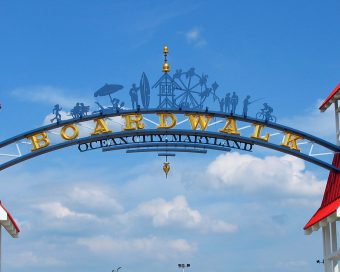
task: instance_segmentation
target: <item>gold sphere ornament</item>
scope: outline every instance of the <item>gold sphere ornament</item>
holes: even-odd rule
[[[170,72],[170,66],[166,61],[163,65],[163,72],[166,73]]]
[[[167,176],[170,170],[170,163],[168,162],[164,162],[163,169],[163,170],[166,175],[166,179],[167,177]]]
[[[164,54],[168,54],[168,46],[164,46],[163,51]]]
[[[163,48],[164,58],[164,62],[162,71],[165,73],[171,72],[170,71],[170,66],[167,61],[167,55],[169,51],[167,46],[164,46]]]

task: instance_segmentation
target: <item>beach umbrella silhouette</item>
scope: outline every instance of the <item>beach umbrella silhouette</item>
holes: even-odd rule
[[[105,84],[104,86],[99,89],[94,93],[94,97],[103,96],[109,96],[111,101],[112,101],[112,99],[111,94],[112,94],[122,89],[123,89],[123,87],[122,85],[114,84]]]

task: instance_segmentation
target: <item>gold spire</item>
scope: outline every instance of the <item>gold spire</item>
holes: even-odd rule
[[[165,45],[163,49],[164,57],[164,62],[162,71],[165,73],[171,72],[170,71],[170,66],[167,61],[168,47],[166,46]]]

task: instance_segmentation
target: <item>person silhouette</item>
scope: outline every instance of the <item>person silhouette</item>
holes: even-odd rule
[[[248,107],[251,103],[249,100],[250,100],[250,96],[249,95],[244,99],[243,104],[243,116],[246,117],[247,117]]]
[[[81,112],[81,110],[80,103],[76,103],[76,104],[73,109],[73,117],[76,118],[82,117]]]
[[[133,84],[131,89],[130,90],[129,94],[130,94],[132,106],[133,108],[134,109],[138,107],[138,93],[137,93],[139,89],[139,86],[137,89],[136,84]]]
[[[85,115],[86,111],[86,105],[85,107],[84,103],[80,103],[79,108],[79,114],[81,118]]]
[[[238,97],[236,93],[234,91],[233,94],[231,98],[231,103],[232,109],[231,113],[234,114],[236,112],[236,108],[238,103]]]
[[[264,108],[260,110],[263,112],[263,113],[265,117],[265,121],[269,121],[269,120],[272,115],[271,115],[273,111],[273,108],[266,103],[263,104]]]
[[[222,113],[224,110],[225,103],[224,98],[220,99],[219,98],[220,110]]]
[[[58,105],[60,104],[56,104],[53,109],[52,113],[55,114],[55,117],[50,120],[51,124],[55,119],[58,123],[61,119],[61,116],[60,111],[63,109]]]
[[[88,113],[90,109],[90,106],[85,106],[84,103],[80,103],[81,113],[81,117],[86,116],[87,116]]]
[[[113,107],[113,109],[115,109],[119,108],[119,102],[120,100],[116,98],[114,98],[111,100]]]
[[[225,97],[225,101],[224,99],[225,105],[225,111],[226,113],[230,113],[230,104],[231,102],[230,93],[227,93]]]

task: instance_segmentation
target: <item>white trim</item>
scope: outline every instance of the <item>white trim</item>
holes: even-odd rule
[[[318,231],[320,227],[320,225],[321,224],[317,223],[315,224],[311,227],[312,231]]]
[[[7,212],[3,209],[4,208],[0,206],[0,222],[8,219],[8,217]]]
[[[326,226],[329,222],[330,223],[334,222],[340,218],[340,207],[338,207],[337,210],[322,220],[309,227],[308,229],[304,230],[304,234],[306,235],[310,235],[313,231],[317,231],[322,227]]]
[[[309,228],[305,230],[304,229],[304,234],[307,235],[311,235],[313,231],[311,230],[313,229]]]
[[[0,208],[0,228],[2,225],[13,238],[17,238],[18,236],[18,232],[15,226],[11,220],[10,219],[7,212],[5,210],[1,205]]]

